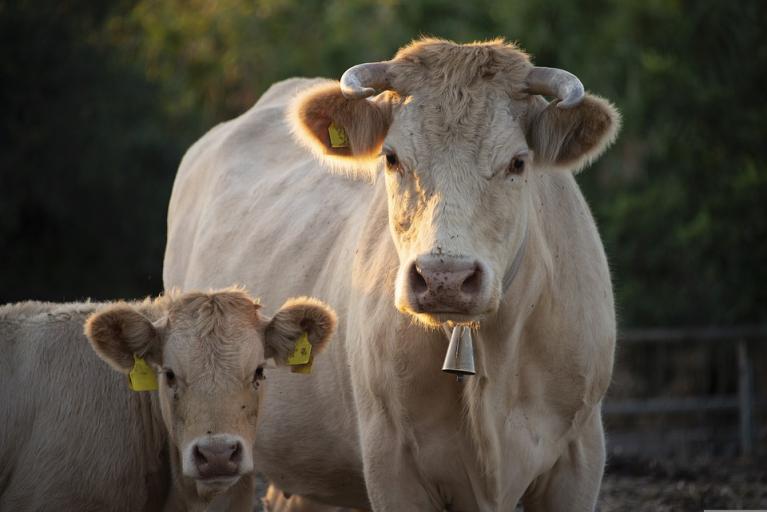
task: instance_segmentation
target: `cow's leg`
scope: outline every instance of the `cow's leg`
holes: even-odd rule
[[[293,495],[286,497],[284,493],[278,488],[274,484],[270,484],[265,495],[262,499],[262,503],[264,512],[366,512],[360,509],[353,509],[321,504],[304,497]]]
[[[262,500],[262,504],[264,512],[307,512],[307,508],[300,503],[295,495],[287,496],[277,487],[271,482]]]
[[[443,507],[435,503],[436,499],[431,497],[416,469],[413,457],[413,448],[411,444],[398,439],[387,422],[380,416],[366,423],[362,430],[362,451],[365,481],[369,499],[374,512],[392,511],[405,512],[442,511]]]
[[[524,512],[539,512],[548,511],[552,512],[579,511],[590,512],[595,509],[603,474],[605,461],[605,449],[604,436],[600,414],[594,414],[579,438],[569,443],[565,451],[550,470],[536,479],[523,498]]]

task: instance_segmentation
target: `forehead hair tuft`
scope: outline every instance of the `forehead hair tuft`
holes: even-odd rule
[[[521,93],[524,88],[524,81],[532,65],[529,56],[515,45],[500,38],[487,41],[462,44],[435,38],[421,38],[400,49],[393,60],[392,82],[395,90],[411,94],[421,91],[426,91],[430,94],[440,95],[456,90],[466,90],[484,82],[492,81],[505,84],[510,92]]]
[[[175,321],[180,321],[188,325],[191,321],[200,335],[223,334],[232,323],[252,322],[256,326],[259,322],[259,316],[256,311],[261,307],[243,288],[234,287],[218,291],[181,293],[177,291],[168,292],[157,301],[162,301],[172,325]]]
[[[494,108],[494,98],[507,98],[524,101],[529,97],[526,91],[525,80],[532,66],[529,56],[515,45],[501,39],[463,44],[432,38],[421,38],[402,48],[391,62],[389,76],[393,89],[406,96],[412,96],[433,109],[429,131],[444,134],[450,133],[479,135],[479,128],[487,123],[488,109]]]

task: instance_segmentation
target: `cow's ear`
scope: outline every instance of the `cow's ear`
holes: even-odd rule
[[[317,299],[303,297],[288,300],[267,324],[265,331],[265,358],[273,357],[278,365],[286,365],[288,357],[293,351],[299,338],[305,333],[309,342],[312,346],[312,354],[316,354],[324,348],[330,340],[336,325],[336,315],[332,309]]]
[[[529,146],[533,147],[535,163],[545,167],[564,168],[578,171],[600,156],[605,149],[615,140],[620,127],[620,115],[615,107],[605,99],[588,94],[579,105],[570,109],[559,108],[556,102],[546,103],[539,97],[534,99],[527,120],[526,132]]]
[[[354,173],[360,170],[374,166],[378,160],[383,142],[391,122],[391,103],[388,99],[389,92],[372,99],[348,99],[342,95],[339,82],[326,82],[310,88],[298,95],[293,101],[290,108],[290,118],[294,137],[323,161],[332,167]]]
[[[130,371],[134,364],[134,355],[142,357],[149,362],[160,365],[162,352],[159,322],[154,324],[147,318],[130,305],[123,303],[118,303],[104,308],[91,315],[85,323],[85,333],[96,353],[105,361],[117,370],[126,373]]]

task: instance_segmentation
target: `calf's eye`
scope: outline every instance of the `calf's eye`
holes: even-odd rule
[[[525,165],[525,159],[521,156],[515,156],[511,161],[508,167],[508,173],[514,175],[518,175],[524,173]]]
[[[168,385],[172,386],[174,385],[176,381],[176,377],[174,372],[170,369],[163,369],[163,374],[165,378]]]

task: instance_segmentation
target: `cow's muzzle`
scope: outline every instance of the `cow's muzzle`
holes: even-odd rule
[[[415,313],[471,315],[484,313],[486,291],[488,280],[486,267],[479,260],[449,256],[429,254],[419,256],[409,266],[406,283],[410,305]]]

